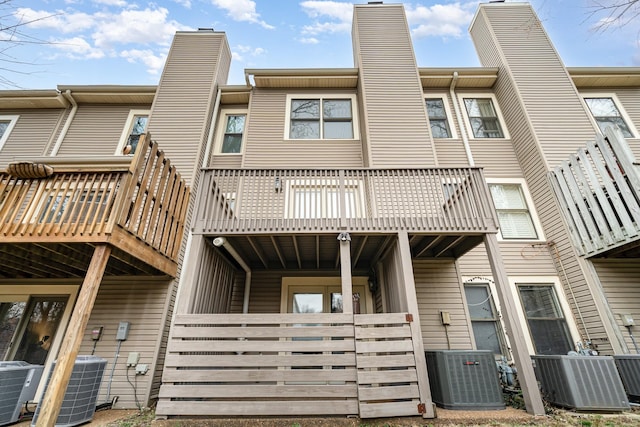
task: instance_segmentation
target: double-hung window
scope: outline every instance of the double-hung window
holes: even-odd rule
[[[451,138],[452,134],[448,123],[447,112],[443,98],[426,98],[426,105],[431,131],[433,138]]]
[[[500,121],[498,112],[491,97],[479,98],[481,97],[467,98],[463,98],[469,121],[474,138],[504,138],[505,136]]]
[[[546,355],[565,354],[573,349],[570,332],[564,315],[558,300],[553,284],[518,284],[517,286],[536,354]]]
[[[116,154],[128,154],[132,155],[136,152],[141,135],[146,132],[149,116],[149,110],[131,110],[122,134],[120,143],[116,152]]]
[[[584,99],[593,117],[601,131],[604,132],[606,128],[616,126],[618,126],[625,138],[634,138],[633,134],[624,117],[621,111],[617,106],[613,98],[614,97],[585,97]]]
[[[491,193],[498,217],[501,235],[502,239],[517,239],[538,240],[540,237],[530,208],[527,201],[523,187],[520,183],[488,183]]]
[[[0,115],[0,150],[2,149],[10,134],[17,121],[19,116],[7,115]]]
[[[502,329],[494,302],[490,287],[488,283],[465,283],[464,288],[477,350],[491,350],[495,355],[506,354]]]
[[[333,96],[320,98],[312,97],[289,97],[289,120],[286,132],[288,139],[355,139],[354,101],[353,97],[344,97]]]
[[[243,145],[247,120],[247,114],[246,110],[227,110],[222,112],[220,120],[220,127],[217,134],[216,149],[216,154],[241,154],[243,149]]]

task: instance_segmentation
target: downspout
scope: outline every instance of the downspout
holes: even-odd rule
[[[202,161],[201,168],[205,168],[209,165],[207,164],[212,148],[212,144],[214,136],[216,132],[216,125],[221,96],[221,90],[219,84],[218,86],[216,96],[214,103],[214,107],[212,115],[211,124],[209,128],[209,132],[205,149],[205,153]]]
[[[470,166],[475,166],[470,147],[468,138],[465,127],[463,122],[461,113],[457,98],[454,91],[457,81],[459,76],[457,71],[454,71],[452,81],[450,87],[450,94],[454,108],[455,113],[460,131],[463,143],[468,160]]]
[[[71,93],[71,90],[67,90],[61,94],[72,104],[72,109],[58,138],[49,156],[56,156],[76,114],[78,106]]]
[[[216,237],[213,241],[213,245],[217,247],[224,247],[227,251],[241,267],[245,272],[245,283],[243,304],[243,308],[242,313],[247,315],[249,304],[249,298],[251,287],[251,270],[234,248],[229,244],[226,238],[222,237]]]

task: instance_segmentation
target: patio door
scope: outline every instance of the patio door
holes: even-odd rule
[[[68,296],[32,296],[28,301],[0,302],[0,356],[4,359],[25,361],[32,364],[44,365],[51,349],[56,334],[60,326],[67,304]]]
[[[331,277],[321,278],[283,278],[283,305],[287,304],[281,312],[296,313],[343,313],[343,306],[342,289],[340,283],[340,278]],[[352,287],[354,314],[364,314],[373,312],[370,294],[366,286],[366,278],[354,278]]]

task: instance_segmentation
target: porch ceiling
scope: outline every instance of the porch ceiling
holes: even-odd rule
[[[339,267],[340,255],[336,232],[328,234],[268,235],[239,235],[225,236],[229,244],[252,270],[335,270]],[[446,258],[457,258],[482,242],[482,235],[436,235],[410,234],[410,243],[413,259]],[[369,271],[374,263],[380,259],[395,241],[395,234],[377,234],[350,233],[352,269],[361,273]]]
[[[0,244],[0,279],[29,278],[45,279],[50,278],[81,278],[85,276],[94,251],[94,245],[87,243],[54,243],[30,243],[20,244],[13,243],[9,244]],[[132,256],[128,253],[114,247],[105,271],[105,276],[133,276],[137,275],[152,276],[163,276],[163,273]]]

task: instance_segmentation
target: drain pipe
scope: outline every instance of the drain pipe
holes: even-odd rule
[[[471,167],[475,166],[470,147],[469,142],[463,121],[460,109],[457,98],[454,91],[459,76],[457,71],[454,71],[452,81],[449,90],[458,124],[460,131],[463,143],[468,160],[469,164]]]
[[[56,156],[65,137],[75,116],[78,109],[78,105],[71,94],[71,90],[67,89],[67,90],[61,94],[71,103],[72,109],[56,142],[49,156]]]
[[[243,304],[243,308],[242,313],[247,315],[249,304],[249,297],[251,286],[251,270],[233,247],[229,243],[226,238],[222,237],[216,237],[212,242],[214,246],[219,247],[224,247],[227,251],[241,267],[245,272],[245,283]]]

